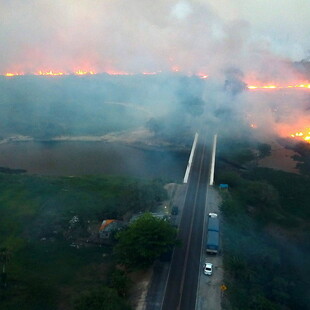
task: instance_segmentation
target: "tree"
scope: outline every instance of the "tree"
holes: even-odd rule
[[[277,190],[270,184],[266,182],[253,181],[245,183],[240,191],[243,196],[245,201],[249,204],[255,207],[260,207],[263,209],[268,209],[278,207],[279,201],[279,196]]]
[[[120,297],[115,289],[110,288],[106,287],[102,287],[101,289],[90,291],[82,295],[75,300],[74,307],[75,310],[130,310],[131,308],[126,303],[124,299]]]
[[[223,171],[219,171],[219,172],[217,175],[217,177],[216,182],[219,184],[228,184],[230,188],[232,188],[242,186],[243,180],[240,176],[239,174],[234,171],[224,170],[223,168]]]
[[[0,260],[2,263],[2,274],[1,276],[3,285],[6,287],[7,285],[6,279],[7,277],[6,268],[6,264],[10,261],[11,257],[11,253],[9,249],[5,247],[1,248],[0,249]]]
[[[148,267],[158,258],[164,253],[172,249],[177,242],[176,239],[176,228],[171,225],[170,223],[163,219],[158,218],[149,213],[146,213],[132,223],[126,230],[119,232],[116,236],[118,243],[115,248],[115,252],[118,262],[129,269],[143,269]]]
[[[261,159],[263,158],[271,155],[271,147],[270,145],[265,143],[262,143],[258,145],[259,157]]]
[[[120,296],[126,296],[130,286],[131,282],[130,278],[127,275],[125,271],[119,269],[115,269],[111,275],[110,284],[112,288],[115,288]]]
[[[242,149],[238,151],[233,155],[233,160],[239,164],[242,165],[247,163],[255,159],[255,155],[252,150],[248,149]]]

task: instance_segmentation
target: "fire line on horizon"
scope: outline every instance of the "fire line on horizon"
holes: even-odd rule
[[[106,70],[108,71],[98,73],[92,70],[85,70],[79,69],[73,72],[51,71],[53,70],[45,71],[40,70],[33,73],[28,73],[26,74],[22,72],[8,72],[0,75],[7,77],[11,77],[28,75],[47,76],[55,77],[73,75],[79,76],[88,75],[108,74],[109,75],[123,75],[125,76],[138,74],[136,73],[131,73],[122,71]],[[263,85],[254,85],[247,82],[247,89],[251,91],[260,90],[269,90],[292,89],[310,89],[310,81],[303,81],[303,82],[286,85],[267,84]],[[202,79],[208,79],[209,75],[202,73],[195,74],[186,74],[189,76],[196,76]],[[143,72],[139,74],[146,75],[157,75],[163,73],[160,71],[156,72]],[[172,70],[171,72],[175,73],[181,71]]]
[[[51,71],[43,71],[41,70],[37,72],[26,74],[22,72],[8,72],[1,75],[8,77],[20,76],[27,75],[52,76],[57,76],[76,75],[80,76],[81,75],[95,75],[99,74],[118,75],[134,75],[134,73],[125,72],[121,71],[115,71],[109,70],[105,72],[97,73],[91,70],[87,71],[80,69],[70,73],[64,72],[58,71],[60,72],[49,70]],[[263,90],[284,89],[297,88],[310,89],[310,84],[307,80],[307,82],[297,83],[299,84],[283,85],[285,86],[279,85],[270,84],[262,85],[255,85],[247,83],[247,88],[250,90]],[[202,79],[207,79],[209,76],[203,73],[200,73],[191,75],[196,76]],[[142,72],[141,75],[156,75],[162,73],[161,71],[157,72]],[[175,70],[171,72],[176,72]]]
[[[259,86],[249,85],[246,87],[250,90],[262,90],[267,89],[265,90],[272,89],[284,89],[297,88],[310,89],[310,83],[306,82],[308,83],[304,83],[292,85],[281,86],[273,85],[267,85]]]
[[[40,70],[33,73],[15,72],[7,72],[1,75],[5,77],[11,77],[31,75],[39,76],[56,77],[66,76],[73,75],[77,76],[94,75],[102,74],[115,75],[125,76],[132,75],[136,74],[122,71],[106,70],[108,71],[98,73],[92,70],[85,70],[79,69],[71,72],[55,71],[51,70],[47,71]],[[310,89],[310,85],[309,81],[304,81],[302,82],[288,85],[266,84],[260,84],[255,85],[251,83],[246,83],[248,91],[252,91],[269,90],[267,91],[286,89]],[[306,128],[304,132],[300,131],[289,135],[291,138],[302,140],[310,143],[310,128]],[[195,76],[201,79],[206,79],[210,76],[204,73],[198,73],[194,74],[186,74],[189,76]],[[146,75],[157,75],[163,73],[160,71],[156,72],[143,72],[139,74]],[[254,129],[257,128],[257,124],[251,124],[250,127]],[[176,73],[182,73],[174,68],[171,72]]]

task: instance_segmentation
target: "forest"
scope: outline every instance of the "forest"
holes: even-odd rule
[[[221,155],[224,159],[230,157],[235,165],[231,165],[229,161],[222,161],[218,166],[219,172],[217,182],[229,184],[229,192],[222,193],[223,201],[221,208],[223,219],[223,248],[225,272],[225,282],[228,288],[224,302],[224,309],[236,309],[240,310],[253,309],[275,310],[286,309],[308,309],[309,303],[310,242],[309,211],[310,195],[309,191],[310,181],[309,174],[295,174],[257,166],[257,157],[265,155],[258,152],[259,147],[251,142],[246,142],[241,145],[235,141],[235,154],[229,154],[222,149]],[[305,144],[304,148],[309,149],[309,145]],[[302,167],[302,162],[295,163]],[[246,161],[244,154],[248,154]],[[269,150],[264,147],[260,150]]]

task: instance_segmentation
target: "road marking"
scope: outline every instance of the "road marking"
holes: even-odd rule
[[[194,141],[192,147],[189,159],[185,174],[183,181],[183,183],[187,183],[189,175],[191,168],[193,157],[195,152],[196,146],[198,140],[198,136],[199,136],[197,132],[196,131]]]
[[[214,137],[213,141],[213,145],[211,161],[210,178],[210,183],[208,183],[212,186],[214,183],[214,172],[215,162],[215,158],[217,142],[217,134],[215,134]]]

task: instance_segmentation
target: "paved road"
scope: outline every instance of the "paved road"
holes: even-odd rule
[[[196,297],[198,282],[198,276],[201,272],[200,259],[201,249],[203,234],[203,230],[207,185],[209,174],[210,155],[209,148],[206,147],[206,137],[200,137],[195,154],[186,195],[179,231],[179,237],[182,242],[182,246],[176,248],[173,254],[167,283],[165,296],[163,301],[162,310],[191,310],[195,309]]]

